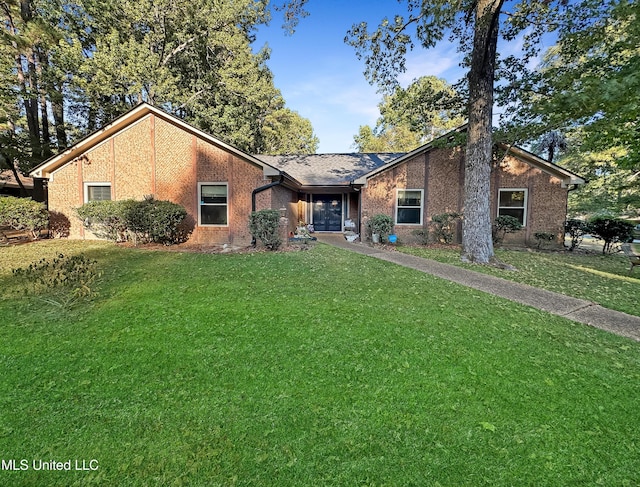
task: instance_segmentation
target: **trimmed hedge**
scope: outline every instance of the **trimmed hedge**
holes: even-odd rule
[[[77,213],[86,228],[90,229],[96,236],[116,241],[132,240],[136,243],[161,243],[167,245],[179,243],[186,241],[192,229],[185,224],[187,213],[186,209],[180,205],[169,201],[156,200],[151,196],[142,201],[129,200],[113,201],[96,201],[88,203],[77,209]]]
[[[49,218],[45,204],[28,198],[10,197],[0,197],[0,226],[7,226],[19,231],[25,230],[31,232],[33,238],[36,239],[40,237],[40,231],[47,227]]]
[[[249,219],[249,229],[254,241],[260,240],[266,248],[276,251],[282,243],[282,240],[279,233],[279,228],[280,214],[278,210],[272,210],[268,209],[254,212],[251,213]]]

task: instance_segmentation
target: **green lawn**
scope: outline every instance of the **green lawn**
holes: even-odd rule
[[[0,485],[60,485],[319,486],[638,485],[640,457],[640,344],[385,262],[322,245],[301,252],[228,255],[209,255],[116,248],[110,244],[53,241],[0,249],[0,316],[0,451],[4,460],[98,461],[97,471],[0,471]],[[105,273],[94,302],[65,312],[39,299],[18,297],[9,268],[59,253],[83,252],[96,260]]]
[[[400,251],[445,263],[451,264],[541,288],[592,301],[608,308],[640,316],[640,269],[635,269],[630,275],[628,259],[623,254],[604,255],[596,253],[589,254],[562,252],[542,252],[522,250],[512,250],[496,249],[497,258],[515,267],[516,271],[499,269],[495,267],[464,264],[460,261],[460,250],[454,247],[444,248],[409,246],[398,246]]]

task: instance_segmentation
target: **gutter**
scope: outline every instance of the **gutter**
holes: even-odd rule
[[[284,173],[281,172],[279,180],[257,188],[252,191],[252,212],[256,212],[256,195],[261,192],[265,191],[273,187],[281,185],[285,179]],[[252,237],[251,245],[254,246],[256,245],[256,241],[255,237]]]
[[[282,184],[285,178],[283,173],[280,173],[280,178],[279,180],[257,188],[252,191],[252,212],[256,212],[256,195],[259,193],[271,188]]]

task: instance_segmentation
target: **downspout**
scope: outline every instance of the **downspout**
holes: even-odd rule
[[[280,172],[280,180],[272,182],[268,184],[257,188],[252,191],[252,213],[256,211],[256,195],[261,192],[265,191],[273,187],[280,185],[284,182],[284,174]],[[256,245],[256,241],[255,237],[252,237],[251,245],[254,246]]]
[[[361,189],[356,187],[353,180],[350,184],[351,189],[355,191],[358,195],[358,204],[357,217],[358,225],[357,232],[360,236],[362,242],[362,198]]]

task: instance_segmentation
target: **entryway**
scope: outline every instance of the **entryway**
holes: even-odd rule
[[[319,195],[315,194],[313,197],[313,223],[315,231],[328,232],[337,232],[342,231],[342,194],[333,194]]]

